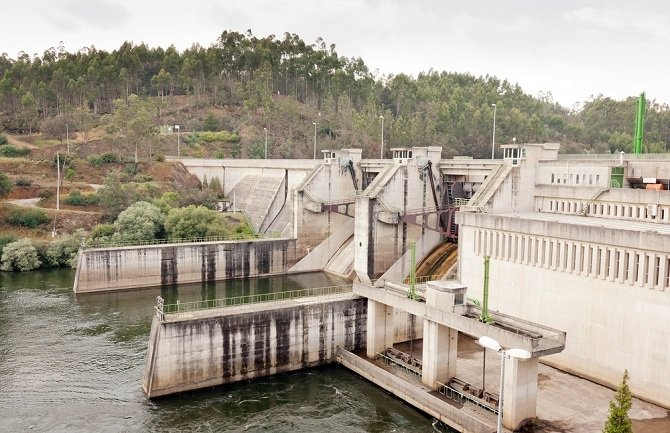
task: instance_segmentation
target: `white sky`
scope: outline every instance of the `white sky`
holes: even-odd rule
[[[331,0],[327,2],[286,0],[161,0],[4,0],[3,20],[0,26],[0,50],[15,59],[19,51],[40,54],[63,41],[67,50],[71,52],[88,45],[111,51],[127,40],[165,48],[173,43],[180,51],[195,42],[209,47],[225,29],[243,32],[250,28],[258,38],[273,34],[281,38],[285,32],[296,33],[309,44],[321,36],[328,45],[336,43],[338,54],[350,57],[362,57],[370,69],[378,74],[417,73],[430,69],[493,75],[521,85],[527,93],[552,92],[555,101],[567,107],[601,93],[619,100],[646,90],[648,99],[670,103],[670,4],[667,0],[609,1],[567,0]]]

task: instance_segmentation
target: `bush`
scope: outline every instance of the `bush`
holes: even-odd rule
[[[29,148],[21,147],[17,147],[10,145],[4,145],[0,147],[0,156],[7,157],[20,157],[25,156],[31,153],[31,151]]]
[[[115,230],[114,238],[126,242],[136,242],[149,241],[153,240],[163,232],[163,223],[165,218],[160,209],[156,206],[150,203],[142,201],[135,203],[119,214],[114,224]]]
[[[22,239],[9,243],[4,247],[0,261],[0,269],[4,271],[28,271],[38,268],[41,264],[35,248],[31,243],[29,239]]]
[[[158,162],[165,162],[165,160],[166,160],[164,155],[156,155],[155,157],[155,161]]]
[[[74,179],[77,173],[76,172],[72,167],[67,167],[64,176],[64,178],[70,182],[72,182]]]
[[[7,138],[4,134],[0,134],[0,145],[6,145],[8,143],[8,139]]]
[[[100,155],[89,155],[88,160],[89,164],[96,167],[100,167],[104,164],[116,163],[121,162],[121,159],[115,154],[107,152]]]
[[[99,204],[100,199],[96,193],[87,194],[83,194],[78,190],[74,189],[68,195],[63,201],[66,204],[76,206],[91,206]]]
[[[46,254],[47,261],[50,266],[59,267],[68,266],[74,268],[77,266],[78,254],[82,241],[84,238],[83,231],[80,229],[74,233],[65,236],[50,243],[47,249]]]
[[[223,236],[229,235],[230,233],[222,219],[220,213],[202,206],[194,206],[192,205],[185,208],[171,209],[165,221],[165,230],[169,239],[181,239]]]
[[[8,177],[5,173],[0,172],[0,197],[3,197],[7,195],[12,191],[13,187],[12,183]]]
[[[15,180],[14,185],[18,187],[27,187],[31,185],[32,183],[32,181],[28,179],[20,178],[19,178]]]
[[[164,215],[167,215],[171,209],[179,207],[179,194],[175,192],[165,192],[160,198],[154,199],[152,203],[159,208]]]
[[[236,133],[232,132],[224,131],[206,131],[198,133],[198,138],[206,142],[222,141],[224,142],[235,143],[239,141],[239,137]]]
[[[15,209],[10,212],[7,219],[10,224],[16,226],[20,226],[32,228],[38,227],[38,226],[49,223],[51,219],[44,210],[33,208],[27,208],[23,209]]]
[[[120,213],[136,200],[137,195],[135,191],[125,187],[121,184],[118,173],[111,173],[106,176],[104,183],[104,187],[99,190],[97,194],[99,197],[99,204],[103,207],[105,216],[109,221],[113,221]]]
[[[52,190],[48,189],[41,189],[38,193],[38,197],[44,200],[48,199],[54,196],[55,193]]]
[[[91,232],[90,237],[92,239],[99,240],[103,240],[111,238],[114,234],[116,230],[114,224],[108,224],[102,223],[104,224],[98,224],[94,226]]]
[[[16,236],[4,234],[0,234],[0,256],[2,252],[4,247],[8,244],[17,240]]]

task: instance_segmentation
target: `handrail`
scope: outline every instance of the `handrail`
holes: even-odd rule
[[[420,381],[422,377],[422,371],[404,363],[394,359],[382,353],[377,352],[375,359],[381,360],[388,366],[394,367],[398,367],[404,371],[411,374],[415,376],[415,380],[416,379]]]
[[[99,240],[93,239],[84,242],[83,246],[85,249],[100,248],[122,247],[129,246],[143,246],[171,244],[192,243],[216,242],[225,241],[248,240],[276,239],[281,237],[281,233],[273,231],[262,234],[243,234],[222,236],[186,238],[172,239],[159,239],[136,241]]]
[[[299,298],[329,295],[346,293],[352,291],[352,285],[341,285],[337,286],[332,286],[315,288],[299,289],[288,291],[249,295],[207,300],[170,304],[164,304],[162,298],[157,302],[156,308],[159,319],[164,320],[165,315],[173,314],[177,314],[202,310],[231,307],[243,305],[288,300]]]
[[[492,412],[496,414],[498,413],[498,409],[483,402],[473,397],[459,391],[454,388],[437,381],[438,387],[438,392],[446,397],[451,399],[459,403],[463,404],[467,402],[470,402],[476,405]]]

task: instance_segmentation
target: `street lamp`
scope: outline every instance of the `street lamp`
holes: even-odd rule
[[[505,363],[506,358],[514,358],[523,360],[531,358],[531,353],[523,349],[516,349],[516,348],[504,350],[496,340],[487,336],[483,336],[478,339],[478,343],[484,347],[498,352],[501,356],[501,371],[500,386],[498,404],[497,427],[496,433],[502,433],[502,417],[503,403],[504,385]]]
[[[178,142],[177,143],[178,159],[180,156],[180,125],[175,125],[174,127],[177,131]]]
[[[492,106],[494,110],[493,117],[493,125],[492,142],[492,146],[491,159],[494,159],[495,143],[496,122],[496,108],[497,108],[495,103],[493,103]]]
[[[383,159],[384,139],[384,117],[385,116],[381,115],[379,117],[381,120],[381,142],[380,159]]]
[[[267,159],[268,153],[268,133],[267,128],[264,128],[265,136],[265,159]]]
[[[67,151],[67,155],[69,158],[70,150],[69,131],[69,127],[67,123],[66,124],[66,133]]]
[[[314,128],[314,144],[313,155],[313,159],[316,159],[316,138],[317,126],[316,122],[313,122]]]

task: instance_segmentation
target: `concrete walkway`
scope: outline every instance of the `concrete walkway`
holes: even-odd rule
[[[539,433],[601,433],[608,414],[609,403],[616,391],[540,363],[537,404],[537,421],[534,426],[523,431]],[[666,409],[634,398],[629,415],[633,421],[633,433],[670,433],[670,412]],[[482,379],[483,349],[470,337],[459,333],[457,377],[476,386],[481,386]],[[500,374],[500,357],[489,350],[486,355],[486,390],[498,394]],[[422,340],[415,340],[411,345],[411,354],[421,360],[422,350]],[[393,346],[404,352],[410,353],[410,343],[403,343]]]

